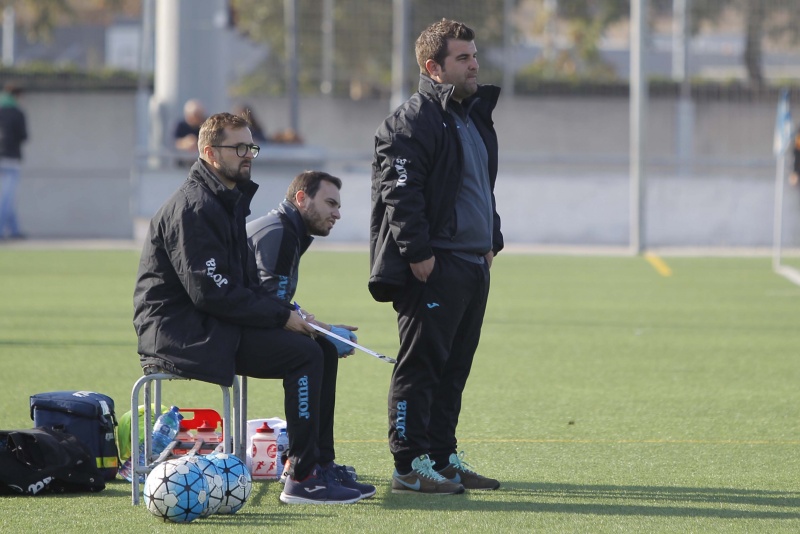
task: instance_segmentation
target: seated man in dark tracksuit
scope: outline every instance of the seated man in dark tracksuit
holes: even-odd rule
[[[267,214],[247,224],[248,243],[255,257],[259,281],[263,289],[282,301],[288,303],[292,302],[297,288],[300,258],[310,245],[315,236],[327,236],[339,217],[341,180],[324,172],[306,171],[295,177],[289,186],[285,198],[278,207]],[[373,485],[357,483],[353,477],[354,469],[334,464],[334,425],[335,387],[328,392],[323,392],[323,402],[319,429],[320,465],[334,470],[343,486],[358,489],[364,497],[371,497],[377,491]],[[330,384],[335,384],[338,367],[338,357],[353,354],[354,348],[335,339],[321,335],[316,337],[325,355],[325,374],[330,376]],[[346,339],[357,340],[354,331],[356,327],[344,325],[329,325],[318,320],[312,315],[307,315],[302,311],[307,320]]]

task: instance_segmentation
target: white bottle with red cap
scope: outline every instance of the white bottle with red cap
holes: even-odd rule
[[[248,454],[252,480],[265,480],[277,478],[277,452],[276,435],[273,429],[265,421],[261,427],[257,428],[251,440],[250,449]]]

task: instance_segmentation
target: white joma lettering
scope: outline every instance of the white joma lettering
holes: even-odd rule
[[[398,174],[397,184],[396,187],[405,187],[408,177],[406,166],[410,161],[404,158],[399,158],[395,160],[394,165],[395,169]]]
[[[228,284],[228,280],[222,275],[216,273],[216,262],[214,258],[212,258],[206,261],[207,272],[207,276],[211,278],[215,282],[218,287]]]

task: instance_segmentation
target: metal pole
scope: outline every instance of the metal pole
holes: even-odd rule
[[[512,20],[515,0],[504,0],[503,32],[504,42],[504,52],[505,60],[503,63],[503,90],[505,95],[512,97],[514,96],[514,84],[516,63],[515,61],[513,33]]]
[[[3,10],[2,14],[3,20],[2,25],[3,29],[2,46],[2,64],[7,67],[13,66],[15,61],[15,51],[14,47],[15,35],[15,11],[13,6],[6,6]]]
[[[142,16],[141,25],[136,103],[137,119],[137,162],[143,162],[147,152],[150,129],[149,110],[150,92],[149,83],[152,72],[153,52],[153,0],[142,0]]]
[[[644,162],[645,142],[645,112],[647,105],[647,89],[644,70],[644,48],[645,44],[647,0],[632,0],[631,5],[630,68],[630,164],[630,245],[631,253],[640,254],[645,248],[646,227],[645,222],[646,215],[645,211],[646,191]]]
[[[672,50],[672,77],[674,81],[683,81],[687,76],[686,62],[687,52],[687,17],[686,0],[673,0],[673,14],[672,25],[673,29]]]
[[[298,49],[297,26],[297,0],[284,0],[286,44],[286,60],[287,96],[289,100],[289,121],[290,127],[295,133],[299,133],[299,113],[298,92],[299,88],[298,79]]]
[[[546,14],[545,39],[544,56],[547,61],[551,62],[556,59],[557,39],[557,27],[558,5],[558,0],[544,0],[544,4],[543,8]]]
[[[677,105],[676,150],[676,160],[678,164],[678,175],[687,176],[691,173],[691,163],[693,148],[693,135],[694,107],[691,97],[691,88],[688,68],[689,52],[689,38],[688,29],[689,13],[687,9],[687,0],[674,0],[673,9],[673,38],[672,61],[672,76],[674,81],[680,83],[680,93]]]
[[[322,42],[322,49],[321,53],[322,61],[322,77],[320,89],[323,95],[330,95],[333,90],[334,81],[333,79],[335,55],[334,10],[335,0],[323,0]]]
[[[773,271],[779,271],[781,264],[781,257],[782,235],[783,207],[786,155],[787,151],[783,150],[779,157],[776,170],[775,183],[774,217],[773,226]]]
[[[392,111],[404,102],[408,95],[405,86],[405,77],[409,43],[408,35],[409,29],[409,18],[410,12],[409,5],[409,0],[393,0],[393,40],[392,63],[392,93],[390,101],[390,107]]]

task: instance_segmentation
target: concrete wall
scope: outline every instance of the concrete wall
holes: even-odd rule
[[[502,100],[495,115],[502,149],[497,195],[506,237],[509,243],[620,246],[628,243],[628,105],[625,99],[609,98],[549,97]],[[23,229],[30,237],[79,238],[130,238],[185,177],[186,169],[172,168],[133,172],[135,133],[135,97],[134,93],[31,93],[22,102],[28,114],[31,139],[26,148],[18,206]],[[648,168],[645,245],[654,246],[766,247],[771,246],[775,166],[771,153],[774,104],[705,102],[696,104],[691,166],[675,166],[676,138],[675,101],[652,98],[648,120]],[[291,177],[305,168],[323,168],[343,178],[343,218],[327,241],[366,242],[369,207],[369,169],[373,132],[389,110],[387,102],[314,99],[302,100],[301,132],[307,143],[300,148],[269,147],[257,161],[253,176],[262,186],[254,204],[254,217],[273,207],[280,200]],[[288,126],[288,110],[283,99],[259,99],[249,102],[271,133]],[[784,235],[788,245],[800,246],[800,189],[786,190]]]

